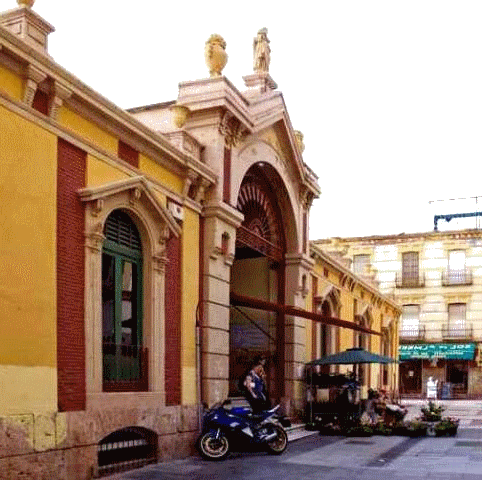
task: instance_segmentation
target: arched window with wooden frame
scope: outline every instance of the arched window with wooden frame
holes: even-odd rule
[[[86,269],[85,292],[86,379],[87,403],[93,401],[108,404],[112,401],[111,392],[123,392],[125,402],[137,402],[136,391],[150,392],[145,396],[163,406],[166,402],[166,373],[165,282],[169,239],[181,236],[181,229],[167,209],[158,199],[155,189],[146,178],[139,176],[79,190],[78,194],[86,206],[85,217],[85,261]],[[128,391],[134,395],[125,395]]]
[[[102,313],[103,339],[103,379],[104,391],[121,390],[147,390],[147,368],[146,355],[142,340],[142,294],[143,290],[142,269],[142,247],[140,235],[129,214],[121,210],[116,210],[110,214],[105,223],[104,230],[105,239],[102,252]]]

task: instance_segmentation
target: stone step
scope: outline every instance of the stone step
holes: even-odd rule
[[[294,424],[287,428],[286,429],[288,436],[288,441],[291,442],[309,436],[314,435],[318,433],[318,431],[314,431],[308,430],[305,429],[305,425],[306,424],[303,423],[299,424]]]

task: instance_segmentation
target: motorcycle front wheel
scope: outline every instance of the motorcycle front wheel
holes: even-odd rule
[[[229,442],[226,436],[222,432],[216,437],[212,432],[208,432],[201,435],[198,440],[197,444],[198,450],[201,456],[206,459],[211,460],[220,460],[225,459],[229,452]]]
[[[272,431],[277,433],[277,437],[270,441],[266,444],[268,452],[274,455],[279,455],[283,453],[287,448],[288,440],[287,434],[285,430],[282,426],[278,425],[272,425],[271,427]]]

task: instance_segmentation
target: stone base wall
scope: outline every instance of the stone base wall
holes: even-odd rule
[[[110,409],[92,409],[81,412],[53,413],[49,415],[38,415],[34,414],[0,417],[0,480],[89,480],[96,477],[98,443],[112,432],[131,426],[144,427],[158,434],[158,461],[164,461],[187,457],[193,453],[195,440],[198,432],[198,411],[196,406],[156,407],[158,408],[139,407],[127,409],[116,408],[114,403]]]

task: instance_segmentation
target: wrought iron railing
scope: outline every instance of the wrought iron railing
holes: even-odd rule
[[[414,275],[412,274],[408,275],[404,275],[400,273],[397,273],[395,278],[396,288],[419,288],[425,286],[425,274]]]
[[[418,327],[402,328],[400,331],[400,340],[413,341],[420,340],[424,340],[426,332],[425,325],[419,325]]]
[[[104,391],[148,391],[148,349],[142,346],[107,343],[103,343],[103,387]]]
[[[473,283],[472,272],[468,269],[452,270],[454,269],[446,269],[442,274],[442,286],[465,285],[470,285]]]
[[[283,258],[283,251],[279,246],[272,243],[243,226],[237,228],[236,243],[239,245],[246,246],[256,251],[277,261],[281,261]]]
[[[473,328],[472,324],[459,325],[455,324],[446,324],[442,326],[442,337],[444,340],[451,339],[461,340],[465,339],[466,340],[470,340],[474,338]]]

